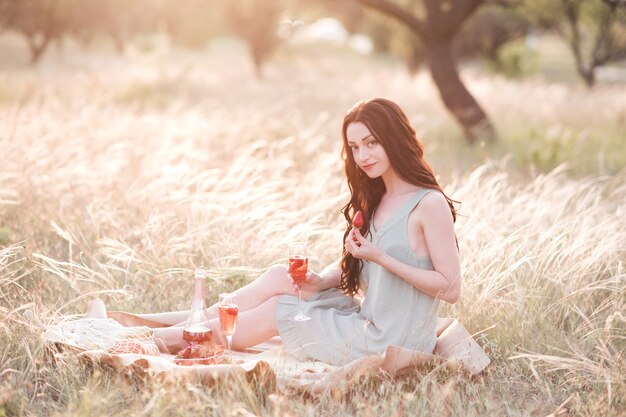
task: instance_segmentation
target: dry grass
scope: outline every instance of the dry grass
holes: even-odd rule
[[[563,411],[571,415],[619,415],[626,405],[626,322],[626,235],[623,224],[626,196],[623,139],[626,129],[626,86],[601,86],[592,93],[576,87],[468,76],[469,85],[494,116],[504,140],[499,146],[467,150],[425,73],[411,80],[393,63],[319,53],[314,59],[295,54],[280,57],[261,82],[249,78],[251,69],[241,54],[225,54],[217,49],[203,56],[182,52],[120,57],[103,54],[52,55],[36,71],[6,64],[0,71],[0,331],[0,415],[286,415],[343,415],[388,416],[412,414],[480,416],[485,415],[533,416]],[[37,329],[22,314],[29,309],[44,322],[82,311],[88,298],[98,295],[114,308],[148,312],[186,307],[190,293],[188,281],[193,266],[203,264],[211,269],[210,302],[222,290],[242,284],[273,263],[285,261],[285,244],[296,237],[308,236],[314,270],[338,256],[343,226],[338,210],[348,197],[339,154],[339,125],[344,111],[358,99],[376,95],[393,98],[407,109],[425,140],[429,157],[451,195],[463,202],[458,228],[465,279],[462,300],[441,313],[458,317],[486,348],[495,362],[476,382],[445,371],[377,384],[366,381],[345,396],[328,394],[316,399],[256,390],[238,381],[211,387],[173,384],[155,379],[141,381],[45,354]],[[537,169],[519,168],[529,162]]]

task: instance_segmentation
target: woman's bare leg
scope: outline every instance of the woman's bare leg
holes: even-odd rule
[[[240,312],[250,311],[256,308],[275,296],[288,295],[298,295],[297,290],[291,285],[291,279],[288,274],[288,267],[284,265],[278,264],[272,266],[256,279],[238,290],[234,291],[234,301],[238,306]],[[210,318],[218,318],[218,307],[217,303],[208,308],[208,313]],[[311,297],[315,292],[302,290],[302,294],[303,300]]]
[[[251,310],[259,306],[272,297],[285,294],[293,295],[297,295],[297,291],[292,287],[290,279],[288,275],[288,268],[284,265],[277,264],[272,266],[252,282],[239,289],[234,292],[234,300],[238,305],[240,313]],[[140,317],[172,326],[183,326],[188,314],[188,310],[183,311],[147,314],[138,314]],[[218,304],[214,304],[206,310],[210,319],[218,318]],[[306,300],[315,293],[313,292],[302,290],[302,298]]]
[[[233,349],[239,350],[254,346],[278,335],[278,332],[275,320],[275,313],[276,307],[281,296],[275,295],[253,309],[243,313],[239,316],[236,330],[233,336],[232,343]],[[219,328],[219,319],[213,324]]]
[[[233,336],[232,345],[232,349],[239,350],[250,347],[269,339],[274,336],[278,335],[275,319],[275,310],[280,296],[273,296],[266,300],[261,304],[252,309],[239,314],[236,331]],[[168,352],[175,353],[182,348],[182,327],[170,327],[168,328],[160,328],[154,329],[154,336],[162,341]],[[213,333],[216,342],[226,344],[222,336],[219,320],[216,318],[209,321],[209,326]]]
[[[189,313],[189,310],[185,310],[183,311],[175,311],[159,313],[151,313],[135,314],[138,316],[145,319],[164,324],[172,326],[182,322],[186,319]]]

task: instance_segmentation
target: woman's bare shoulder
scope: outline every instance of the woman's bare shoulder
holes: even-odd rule
[[[421,217],[432,218],[441,218],[442,216],[445,218],[451,217],[451,212],[446,198],[441,192],[434,190],[434,191],[427,193],[422,199],[417,208],[420,213]]]
[[[433,190],[427,193],[422,199],[419,206],[423,207],[427,209],[437,209],[446,208],[449,210],[448,202],[443,194],[437,190]]]

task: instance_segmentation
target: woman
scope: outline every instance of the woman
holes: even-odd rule
[[[453,224],[456,218],[456,212],[451,199],[444,194],[423,156],[423,148],[407,117],[397,104],[385,99],[376,98],[356,104],[345,116],[342,128],[344,161],[351,198],[342,211],[348,224],[344,237],[343,257],[319,273],[309,272],[302,292],[304,313],[312,318],[302,322],[292,321],[297,312],[297,299],[286,266],[276,264],[251,283],[236,291],[234,296],[240,310],[237,330],[233,338],[233,348],[238,349],[250,347],[279,334],[287,350],[299,360],[318,360],[332,364],[345,364],[359,357],[384,353],[386,346],[395,345],[431,354],[435,346],[438,299],[454,304],[459,298],[461,286],[461,271]],[[181,343],[182,327],[156,329],[155,335],[173,347]],[[172,324],[182,321],[186,315],[182,313],[147,314],[142,317]],[[208,308],[211,329],[219,335],[217,305]],[[364,213],[365,221],[361,230],[351,226],[351,217],[358,209]],[[359,292],[365,294],[361,304],[353,297]]]

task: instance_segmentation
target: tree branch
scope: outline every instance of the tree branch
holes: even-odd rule
[[[599,24],[599,28],[592,52],[592,59],[590,65],[592,68],[606,64],[612,57],[611,54],[613,47],[613,39],[611,35],[611,28],[615,14],[615,8],[611,7],[602,17],[602,19]]]
[[[414,14],[390,0],[353,0],[389,16],[393,17],[404,24],[413,32],[423,39],[427,37],[427,31],[424,23],[415,16]]]
[[[490,4],[506,8],[509,8],[516,7],[522,4],[522,0],[488,0],[487,3]]]
[[[562,0],[563,8],[568,23],[569,23],[571,31],[570,44],[578,68],[581,74],[587,70],[584,67],[581,50],[581,38],[578,24],[579,22],[579,11],[576,5],[569,0]]]
[[[450,39],[458,32],[465,21],[485,0],[450,0],[446,1],[436,0],[424,0],[427,13],[427,20],[432,33],[436,33],[440,37]]]

